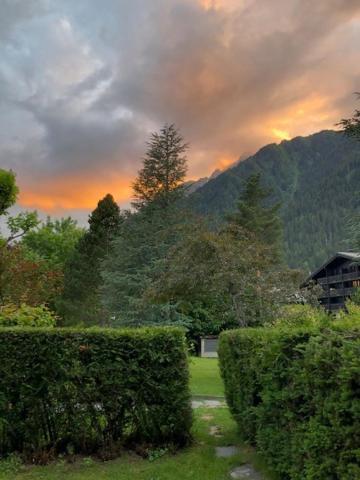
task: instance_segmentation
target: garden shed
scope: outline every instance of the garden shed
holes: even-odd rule
[[[201,352],[200,356],[203,357],[217,358],[218,356],[217,350],[218,348],[218,337],[216,336],[203,336],[205,337],[201,337]]]

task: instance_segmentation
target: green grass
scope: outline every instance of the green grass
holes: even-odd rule
[[[44,467],[23,467],[19,473],[0,475],[1,480],[121,480],[222,480],[229,479],[229,472],[233,467],[250,462],[260,471],[264,474],[264,478],[269,480],[274,477],[270,476],[263,464],[251,449],[240,444],[235,423],[231,418],[227,408],[219,408],[217,409],[200,409],[195,411],[195,420],[193,429],[194,443],[191,447],[183,450],[175,455],[167,454],[151,462],[130,453],[125,453],[117,460],[102,463],[86,459],[80,459],[74,464],[68,464],[63,461]],[[216,458],[214,446],[224,446],[230,444],[239,445],[240,449],[239,454],[228,459]],[[218,425],[224,437],[216,438],[208,434],[211,425]]]
[[[222,380],[220,374],[218,363],[218,359],[214,358],[204,358],[192,357],[190,360],[190,387],[192,395],[217,396],[224,396],[224,389]]]

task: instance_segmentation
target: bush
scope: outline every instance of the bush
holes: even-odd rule
[[[58,453],[97,453],[106,458],[116,455],[119,447],[124,444],[155,446],[183,446],[190,440],[191,414],[188,384],[188,369],[184,335],[181,330],[166,328],[127,330],[116,330],[28,329],[0,329],[0,456],[15,451],[20,452],[29,460],[41,462]]]
[[[313,327],[314,326],[328,325],[331,321],[331,318],[322,307],[314,307],[308,304],[289,304],[281,307],[276,318],[271,323],[266,326],[298,327],[303,326]]]
[[[360,401],[359,397],[360,379],[360,324],[339,323],[325,329],[314,327],[300,327],[292,330],[278,328],[248,329],[225,332],[220,337],[219,351],[221,371],[224,379],[227,401],[245,439],[257,447],[267,461],[280,475],[281,479],[304,480],[326,480],[333,479],[352,480],[360,477],[359,461],[360,457]]]
[[[15,326],[28,327],[54,327],[56,323],[56,315],[52,312],[44,305],[35,307],[23,304],[19,307],[10,304],[0,307],[0,327],[11,327]]]

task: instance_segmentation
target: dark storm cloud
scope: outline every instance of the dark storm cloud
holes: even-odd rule
[[[359,89],[360,67],[358,48],[360,37],[360,2],[356,0],[275,0],[271,2],[263,0],[106,0],[100,3],[94,0],[62,1],[46,0],[8,1],[0,3],[0,87],[0,159],[3,165],[17,169],[29,205],[36,200],[35,183],[41,178],[42,199],[39,205],[54,205],[46,196],[56,191],[56,206],[77,204],[79,197],[71,197],[69,178],[85,179],[93,188],[88,197],[95,198],[97,181],[101,188],[114,177],[118,178],[113,187],[123,189],[122,199],[129,193],[127,187],[139,166],[147,134],[167,122],[176,122],[193,147],[189,155],[191,175],[204,175],[219,165],[223,166],[267,142],[330,127],[341,117],[351,112],[353,100],[351,92]]]

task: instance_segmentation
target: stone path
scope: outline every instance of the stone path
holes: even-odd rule
[[[245,480],[263,480],[263,478],[250,464],[246,464],[239,467],[237,467],[230,472],[230,477],[234,479]]]
[[[219,458],[228,458],[238,454],[239,452],[239,448],[235,446],[231,445],[232,446],[224,446],[216,447],[216,456]]]
[[[263,476],[257,471],[254,468],[251,464],[245,464],[234,468],[229,473],[229,478],[237,480],[264,480]],[[204,398],[198,397],[194,397],[192,400],[192,408],[196,409],[201,407],[212,408],[226,407],[225,400],[214,397],[213,398],[209,397]],[[215,453],[217,458],[230,458],[240,453],[239,447],[232,445],[225,446],[215,446]],[[219,438],[223,437],[221,429],[218,425],[209,425],[209,435]],[[204,414],[201,418],[206,421],[211,422],[214,418],[214,416],[210,414]]]
[[[192,408],[195,409],[203,407],[208,408],[213,408],[226,407],[226,403],[224,398],[218,397],[204,397],[198,396],[200,397],[193,397],[192,400]]]

